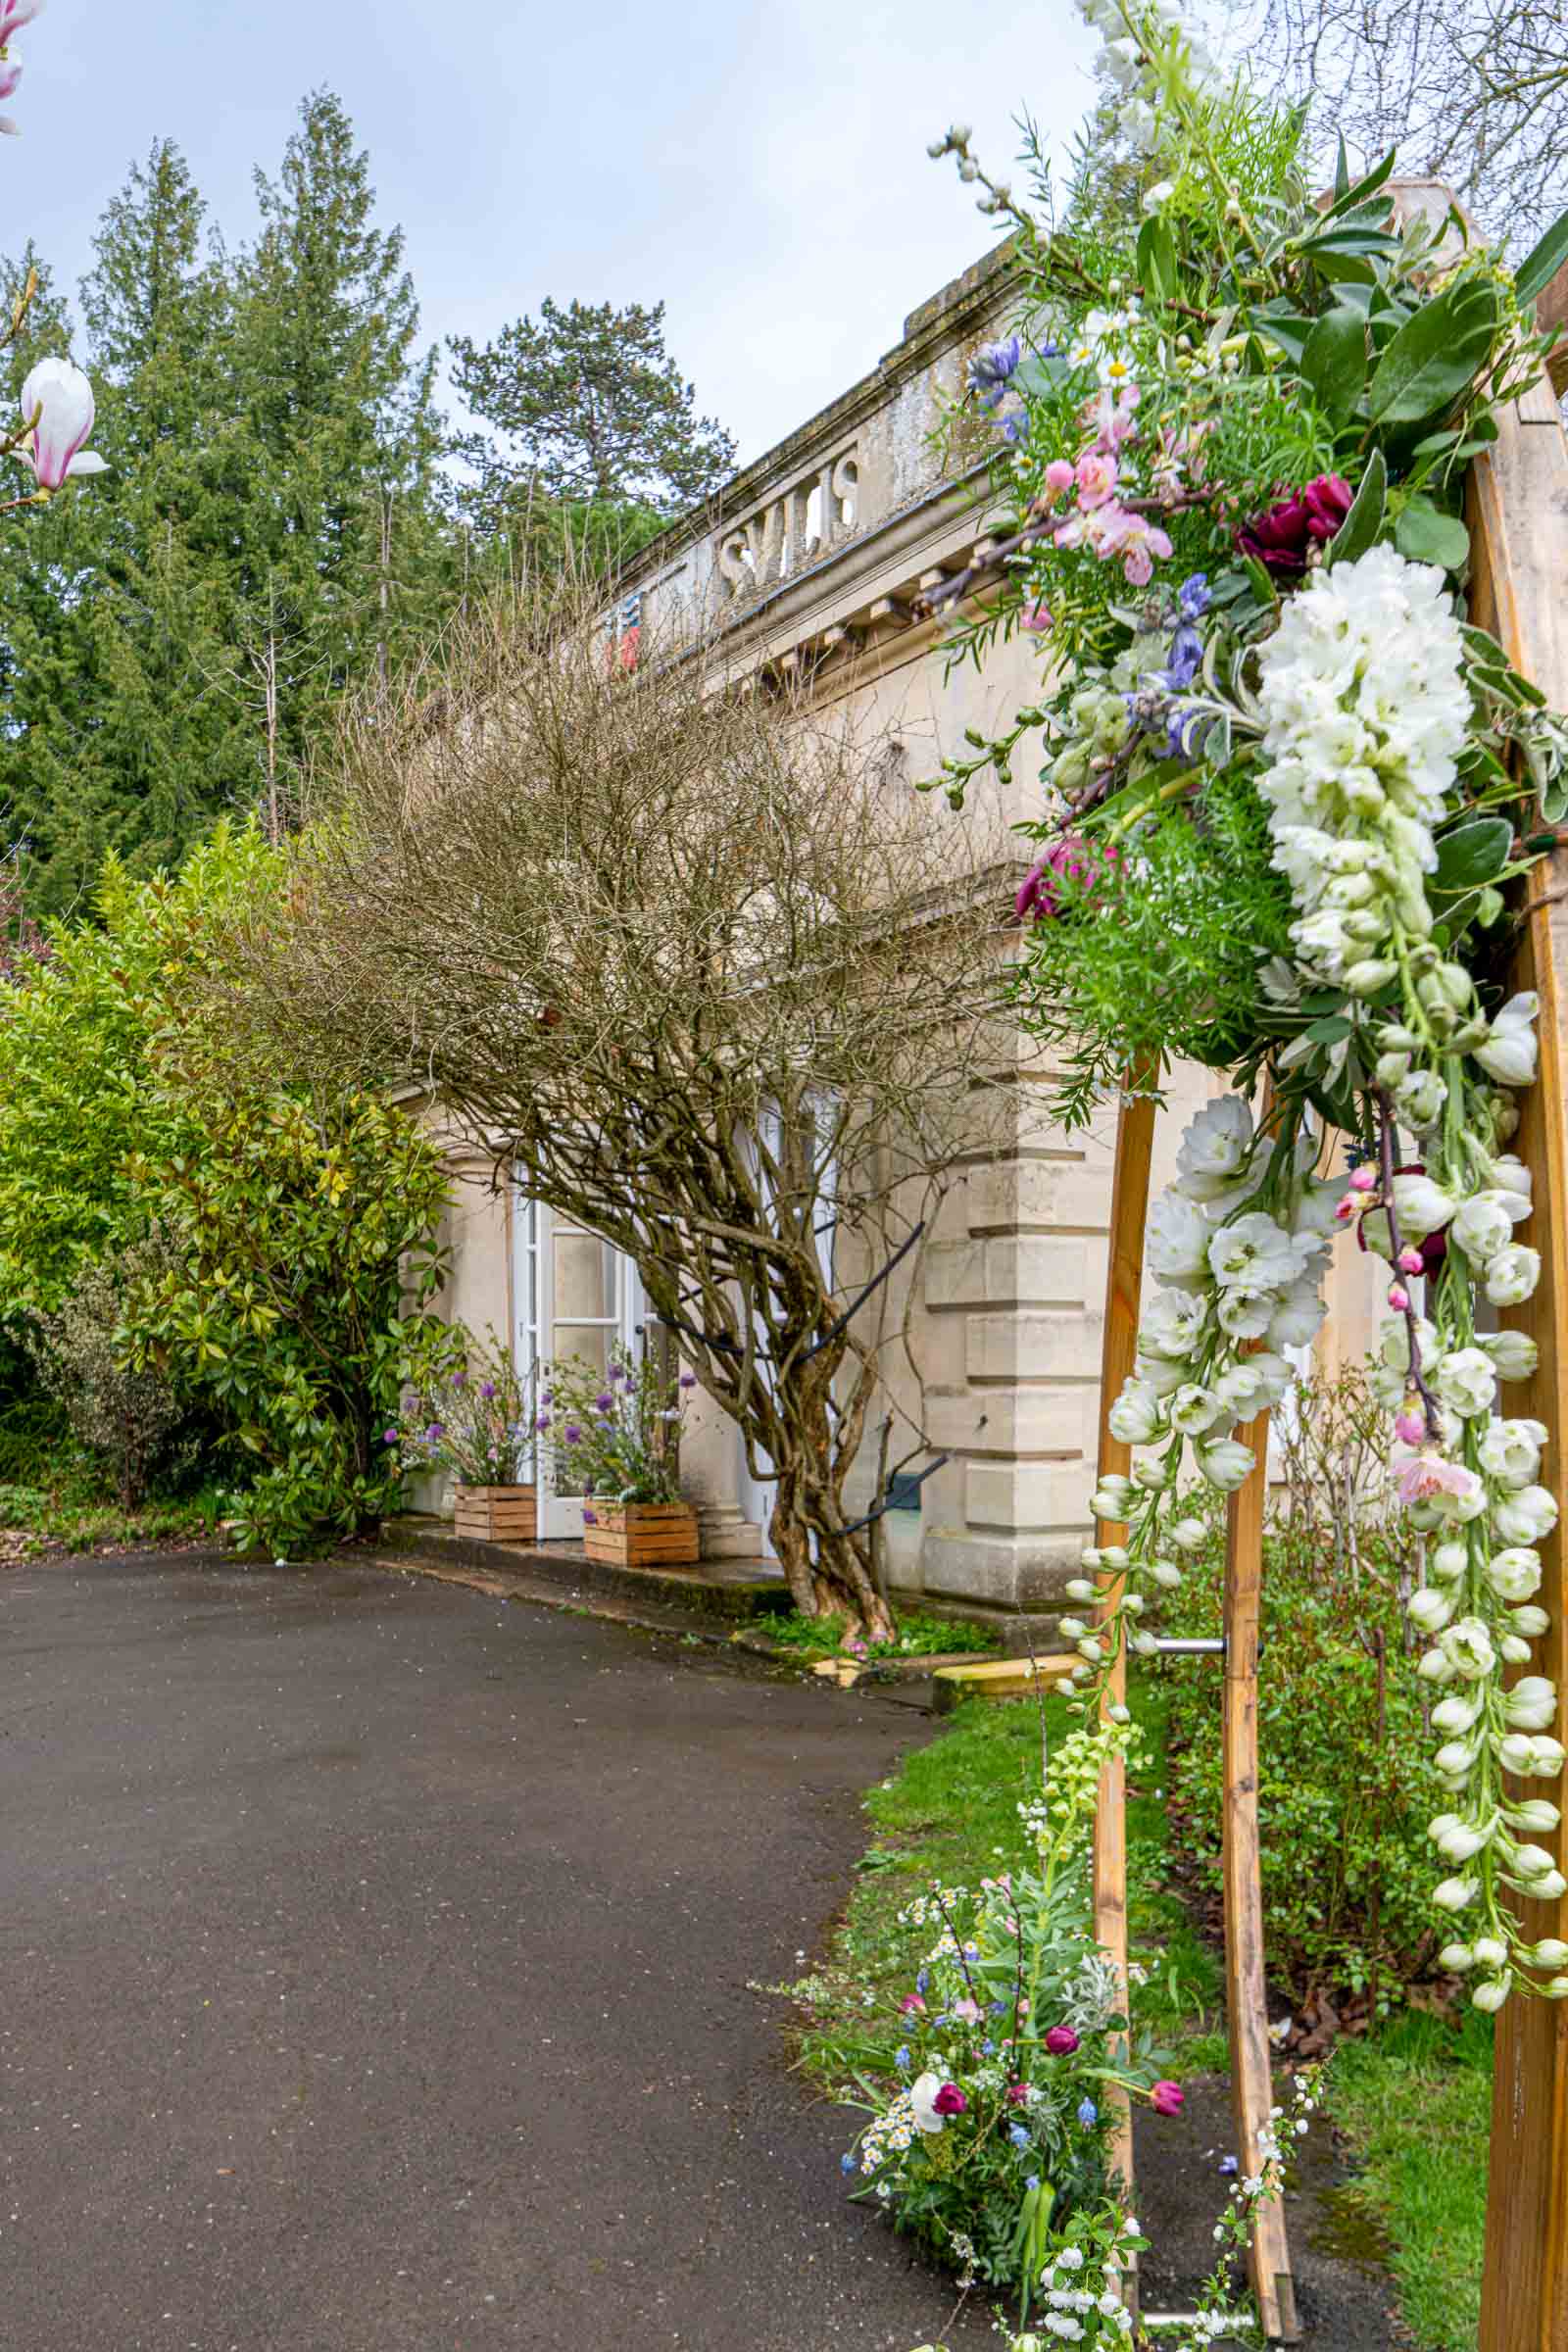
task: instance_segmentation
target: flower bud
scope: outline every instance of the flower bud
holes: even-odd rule
[[[1475,1963],[1475,1956],[1471,1947],[1462,1943],[1450,1943],[1443,1948],[1438,1955],[1438,1965],[1448,1973],[1459,1974],[1467,1972]]]
[[[1510,1979],[1506,1976],[1487,1981],[1474,1986],[1471,1997],[1475,2006],[1489,2013],[1495,2013],[1505,2004],[1510,1988]]]

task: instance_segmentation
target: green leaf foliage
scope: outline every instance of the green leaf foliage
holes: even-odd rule
[[[1338,303],[1314,322],[1304,344],[1299,368],[1324,413],[1337,424],[1345,422],[1352,413],[1366,381],[1367,323],[1357,310]]]
[[[1568,260],[1568,213],[1564,213],[1551,225],[1519,266],[1515,275],[1515,293],[1521,305],[1533,302],[1546,287]]]
[[[1387,467],[1381,451],[1374,450],[1368,462],[1350,508],[1329,546],[1328,564],[1354,562],[1376,542],[1382,530],[1386,503]]]
[[[1487,815],[1465,823],[1443,836],[1438,843],[1438,863],[1432,886],[1441,893],[1474,889],[1499,876],[1509,858],[1514,829],[1508,817]]]
[[[1460,569],[1469,558],[1469,535],[1462,518],[1442,513],[1430,500],[1415,496],[1402,509],[1396,523],[1395,540],[1400,552],[1413,561],[1438,564],[1447,569]]]
[[[1417,423],[1446,411],[1467,387],[1491,349],[1494,333],[1494,299],[1475,301],[1472,294],[1481,281],[1462,280],[1417,310],[1388,345],[1373,373],[1369,389],[1370,412],[1374,422],[1387,426]]]

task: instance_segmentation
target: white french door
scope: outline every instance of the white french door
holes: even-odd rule
[[[516,1363],[524,1382],[539,1368],[571,1357],[607,1374],[612,1348],[640,1355],[644,1322],[642,1287],[634,1261],[601,1238],[577,1226],[519,1189],[514,1196],[514,1233]],[[581,1539],[583,1494],[569,1490],[570,1456],[551,1429],[542,1439],[537,1453],[538,1532],[541,1539]]]

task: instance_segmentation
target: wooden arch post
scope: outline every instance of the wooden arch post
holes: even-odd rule
[[[1513,1996],[1498,2017],[1480,2352],[1568,2352],[1568,2003]],[[1473,618],[1496,635],[1516,665],[1560,710],[1568,707],[1568,449],[1552,386],[1544,379],[1502,417],[1493,453],[1474,462],[1470,489]],[[1533,1298],[1503,1318],[1538,1341],[1539,1366],[1527,1389],[1510,1392],[1509,1409],[1542,1419],[1550,1433],[1547,1479],[1560,1503],[1568,1500],[1568,855],[1560,848],[1526,877],[1530,895],[1511,985],[1539,992],[1540,1075],[1520,1099],[1521,1124],[1515,1147],[1533,1172],[1534,1210],[1519,1237],[1542,1253],[1542,1280]],[[1568,1561],[1561,1523],[1542,1548],[1544,1581],[1540,1596],[1552,1621],[1532,1668],[1552,1677],[1558,1690],[1555,1735],[1568,1745]],[[1522,1905],[1533,1934],[1568,1940],[1568,1898]],[[1550,1840],[1561,1862],[1565,1832]],[[1518,1793],[1542,1793],[1542,1783],[1529,1783]]]
[[[1238,1434],[1254,1451],[1252,1474],[1229,1501],[1225,1593],[1223,1870],[1227,2003],[1233,2104],[1239,2157],[1245,2174],[1260,2170],[1262,2138],[1273,2102],[1266,2006],[1257,1800],[1257,1667],[1268,1418],[1264,1412]],[[1155,1107],[1149,1094],[1128,1093],[1118,1115],[1102,1368],[1099,1474],[1129,1471],[1132,1449],[1109,1431],[1108,1412],[1135,1364]],[[1127,1991],[1125,1774],[1119,1757],[1101,1774],[1096,1824],[1094,1886],[1095,1932]],[[1265,2334],[1271,2342],[1299,2340],[1284,2213],[1278,2202],[1257,2207],[1251,2250],[1252,2282]],[[1130,2102],[1117,2093],[1113,2159],[1130,2193],[1135,2183]],[[1125,1697],[1125,1652],[1109,1678],[1105,1704]],[[1109,1617],[1119,1604],[1125,1580],[1117,1577],[1106,1590],[1101,1616]],[[1126,1529],[1101,1521],[1098,1542],[1122,1543]]]

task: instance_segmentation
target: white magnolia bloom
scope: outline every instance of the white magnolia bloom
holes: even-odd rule
[[[1493,1530],[1505,1545],[1533,1545],[1550,1534],[1558,1519],[1558,1503],[1551,1492],[1542,1485],[1532,1484],[1504,1495],[1495,1503],[1493,1513]]]
[[[1470,1347],[1453,1350],[1441,1357],[1431,1374],[1431,1385],[1436,1395],[1462,1416],[1471,1417],[1490,1412],[1495,1395],[1496,1372],[1489,1356],[1478,1348]]]
[[[1190,1291],[1204,1282],[1211,1230],[1200,1208],[1181,1194],[1168,1189],[1155,1202],[1148,1221],[1145,1252],[1151,1272],[1161,1283]]]
[[[25,443],[13,453],[31,469],[41,490],[56,491],[68,480],[107,470],[105,460],[83,447],[92,429],[95,414],[94,394],[88,377],[70,361],[51,356],[37,362],[26,376],[20,396],[24,426],[29,428]]]
[[[1486,1265],[1485,1288],[1487,1297],[1494,1305],[1507,1307],[1520,1304],[1533,1296],[1539,1285],[1542,1261],[1538,1251],[1522,1245],[1510,1243],[1493,1255]]]
[[[1183,1134],[1177,1160],[1179,1189],[1187,1198],[1200,1201],[1212,1200],[1234,1182],[1244,1165],[1252,1142],[1253,1124],[1250,1109],[1241,1097],[1229,1094],[1209,1103],[1194,1117]]]
[[[1487,1562],[1486,1575],[1488,1584],[1500,1599],[1512,1602],[1525,1602],[1539,1590],[1542,1579],[1542,1567],[1539,1553],[1525,1544],[1500,1549]]]
[[[1535,1373],[1539,1360],[1539,1345],[1528,1335],[1510,1329],[1496,1333],[1478,1336],[1477,1344],[1491,1359],[1501,1381],[1518,1381],[1528,1379]]]
[[[1518,1216],[1528,1212],[1528,1203],[1516,1211],[1512,1205],[1518,1196],[1492,1187],[1463,1201],[1453,1216],[1449,1236],[1477,1265],[1485,1265],[1512,1241],[1512,1226]]]
[[[1539,1472],[1543,1448],[1548,1434],[1544,1425],[1535,1418],[1494,1420],[1483,1436],[1479,1451],[1480,1467],[1492,1478],[1510,1490],[1522,1489],[1534,1482]]]

